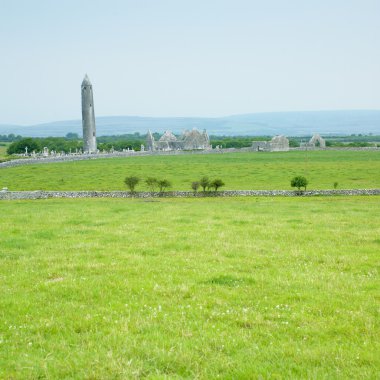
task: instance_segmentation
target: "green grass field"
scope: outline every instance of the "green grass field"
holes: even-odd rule
[[[150,176],[171,180],[174,190],[190,190],[190,183],[205,175],[211,178],[221,177],[226,184],[225,189],[290,189],[290,179],[296,175],[305,175],[309,180],[311,189],[332,189],[334,181],[339,183],[338,188],[380,188],[380,151],[316,151],[312,152],[293,151],[274,153],[245,153],[201,155],[156,156],[105,159],[28,166],[0,169],[0,187],[7,187],[11,190],[121,190],[126,189],[123,181],[126,176],[136,175],[144,179]],[[141,185],[136,190],[147,190],[147,186]]]
[[[10,143],[1,143],[6,145],[0,145],[0,160],[5,158],[6,156],[6,151],[9,144]]]
[[[378,271],[380,244],[380,198],[373,197],[179,199],[142,200],[102,199],[76,200],[2,201],[0,225],[0,379],[37,379],[218,378],[234,379],[243,378],[376,379],[379,374],[379,290]],[[54,189],[60,174],[69,176],[70,168],[106,176],[87,184],[93,186],[107,178],[118,178],[128,173],[131,164],[135,163],[148,172],[153,164],[151,159],[96,161],[66,165],[36,166],[28,183],[24,177],[31,168],[0,171],[16,179],[19,172],[18,188],[35,188],[39,181]],[[278,173],[274,180],[275,186],[284,187],[279,178],[287,179],[290,175],[280,176],[281,171],[272,169],[276,164],[287,170],[296,168],[299,156],[290,154],[285,159],[274,157],[259,176],[256,171],[263,156],[235,155],[224,158],[212,157],[215,173],[228,165],[245,168],[229,175],[237,187],[241,186],[243,172],[253,175],[245,188],[253,187],[267,170]],[[379,163],[378,156],[359,155],[353,166],[357,176],[376,186],[370,179]],[[320,178],[325,178],[322,167],[334,172],[328,157],[316,154],[309,164]],[[175,158],[171,167],[181,163],[181,181],[188,180],[185,163],[191,161],[190,171],[197,174],[196,163],[204,159],[197,156],[188,161],[186,157]],[[154,168],[165,167],[165,158],[160,158]],[[43,173],[49,173],[49,179],[43,179]],[[81,185],[72,179],[72,187]],[[360,170],[366,163],[368,171]],[[114,168],[107,174],[106,166]]]

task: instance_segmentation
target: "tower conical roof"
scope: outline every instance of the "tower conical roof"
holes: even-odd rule
[[[92,85],[89,78],[87,74],[86,74],[82,82],[82,86],[88,85]]]

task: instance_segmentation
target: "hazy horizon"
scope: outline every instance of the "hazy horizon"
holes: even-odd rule
[[[219,119],[249,115],[274,114],[291,114],[314,113],[323,113],[356,112],[379,112],[380,108],[378,109],[342,109],[320,110],[307,110],[297,111],[298,110],[283,111],[252,112],[237,114],[220,115],[208,116],[207,115],[203,116],[198,115],[184,116],[178,115],[180,116],[163,115],[159,116],[155,115],[121,115],[123,114],[115,115],[96,115],[95,117],[96,119],[113,118],[123,118],[121,117],[133,118],[172,119],[176,118],[181,119],[181,118],[188,119],[192,118],[197,119]],[[31,124],[25,123],[2,123],[0,120],[0,126],[9,125],[19,126],[26,127],[39,125],[59,123],[66,122],[72,122],[76,121],[81,120],[81,115],[77,115],[76,118],[56,120],[44,120],[40,122]]]
[[[378,109],[348,109],[314,110],[308,110],[298,111],[294,110],[286,111],[278,111],[256,112],[250,112],[238,114],[223,115],[207,116],[191,115],[193,116],[177,116],[163,115],[159,116],[153,115],[98,115],[95,116],[96,119],[114,118],[132,118],[173,119],[177,118],[180,119],[188,119],[192,118],[197,119],[219,119],[250,115],[280,114],[287,114],[322,113],[357,112],[379,112],[380,108]],[[32,127],[38,125],[50,124],[68,122],[74,122],[82,119],[80,114],[75,118],[70,119],[54,120],[49,120],[43,121],[33,124],[21,123],[17,124],[11,123],[3,123],[2,124],[0,120],[0,125],[10,125],[26,127]]]
[[[0,16],[0,37],[2,57],[0,64],[0,80],[2,84],[0,95],[0,124],[32,125],[62,120],[76,120],[81,118],[80,85],[86,72],[93,84],[96,117],[131,115],[145,117],[220,117],[234,115],[279,112],[300,112],[350,110],[380,110],[380,52],[377,46],[380,39],[380,2],[373,0],[322,0],[313,4],[299,0],[269,0],[265,2],[252,0],[195,0],[191,2],[171,0],[137,2],[133,0],[83,1],[14,0],[3,4]]]
[[[204,117],[159,117],[125,116],[117,115],[96,117],[96,123],[97,135],[117,135],[136,132],[145,133],[149,130],[157,132],[168,130],[178,133],[195,127],[200,130],[206,129],[209,134],[226,135],[271,135],[282,134],[293,136],[317,133],[324,134],[341,134],[364,133],[380,134],[380,110],[339,110],[333,111],[275,112],[253,113],[210,118]],[[82,123],[81,118],[70,120],[56,121],[29,126],[9,125],[0,125],[0,135],[12,133],[18,135],[35,137],[64,136],[70,132],[82,134]]]

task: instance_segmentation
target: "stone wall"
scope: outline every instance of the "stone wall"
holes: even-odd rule
[[[0,200],[42,199],[55,198],[153,198],[169,198],[173,197],[178,198],[192,198],[196,197],[200,198],[209,197],[224,197],[279,196],[291,197],[300,196],[337,196],[342,195],[346,196],[367,195],[380,195],[380,189],[349,189],[345,190],[315,190],[298,193],[300,192],[289,190],[235,190],[212,192],[201,192],[177,191],[161,193],[141,192],[132,193],[125,191],[39,191],[6,191],[4,190],[0,191]]]
[[[51,157],[29,158],[16,159],[0,163],[0,169],[6,167],[11,167],[23,165],[27,165],[49,163],[65,162],[85,160],[121,157],[167,155],[211,154],[233,153],[246,152],[250,152],[253,150],[249,147],[245,148],[234,148],[222,149],[204,150],[182,151],[181,150],[175,151],[139,151],[135,152],[131,151],[122,152],[106,153],[93,154],[73,155]]]

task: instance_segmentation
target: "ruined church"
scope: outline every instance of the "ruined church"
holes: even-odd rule
[[[183,132],[181,136],[177,137],[170,131],[166,131],[157,142],[154,138],[150,130],[147,134],[146,145],[147,150],[152,151],[161,151],[184,150],[200,150],[211,149],[209,137],[206,131],[200,132],[195,127],[192,131],[187,130]]]
[[[318,134],[314,134],[309,141],[310,142],[303,142],[300,144],[300,148],[303,149],[314,149],[318,148],[321,149],[325,149],[326,147],[326,141]]]
[[[252,144],[252,149],[255,151],[267,151],[272,152],[285,151],[289,151],[289,141],[285,136],[281,135],[277,135],[272,138],[271,141],[253,141]]]

